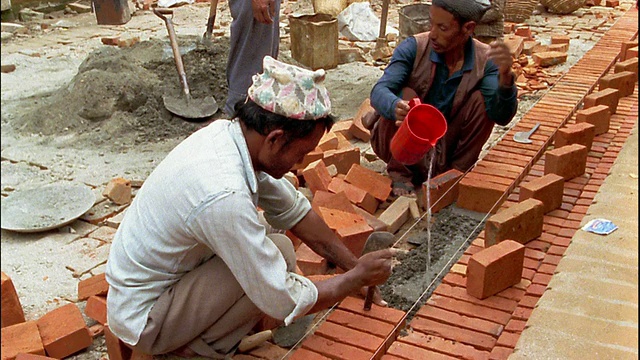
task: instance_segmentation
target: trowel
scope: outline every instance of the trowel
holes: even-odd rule
[[[529,137],[539,128],[540,124],[541,123],[537,123],[532,129],[528,131],[524,131],[515,133],[513,138],[514,140],[515,141],[519,143],[528,144],[532,143],[532,141]]]
[[[371,233],[365,243],[362,251],[362,255],[367,253],[376,251],[386,249],[392,246],[395,242],[395,238],[393,234],[389,232],[385,231],[376,231]],[[367,293],[365,299],[364,306],[364,310],[370,310],[373,302],[373,297],[375,290],[375,286],[368,286]]]

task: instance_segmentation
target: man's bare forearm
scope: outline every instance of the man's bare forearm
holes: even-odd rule
[[[352,269],[356,264],[358,259],[326,224],[319,215],[318,216],[312,208],[302,220],[291,229],[292,232],[314,251],[342,269],[346,271]]]

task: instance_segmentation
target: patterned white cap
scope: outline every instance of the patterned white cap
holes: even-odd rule
[[[278,61],[269,56],[265,56],[263,60],[263,73],[254,75],[252,84],[248,91],[248,97],[265,110],[294,119],[307,120],[314,120],[330,115],[331,105],[328,92],[323,83],[326,74],[323,69],[312,71]]]

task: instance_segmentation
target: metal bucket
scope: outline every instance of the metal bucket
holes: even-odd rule
[[[338,44],[338,26],[337,19],[328,14],[313,14],[309,15],[303,15],[289,16],[291,47],[291,55],[293,59],[306,66],[314,70],[321,68],[328,69],[337,67],[339,59]]]
[[[432,4],[421,3],[417,4],[412,4],[404,6],[399,10],[399,42],[400,42],[412,35],[430,30],[431,26],[429,12],[430,5]]]

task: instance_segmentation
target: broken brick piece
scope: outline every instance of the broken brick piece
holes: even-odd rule
[[[45,351],[43,345],[38,329],[38,327],[35,321],[28,321],[1,328],[1,348],[2,360],[14,360],[18,354],[23,353],[39,355],[45,355]]]
[[[600,105],[605,105],[609,107],[610,114],[614,114],[616,113],[619,100],[619,92],[617,89],[608,88],[592,93],[584,97],[583,104],[584,104],[583,109],[584,110]]]
[[[608,132],[610,125],[610,120],[611,114],[609,106],[602,104],[603,105],[598,105],[576,111],[576,123],[588,123],[594,125],[594,136]]]
[[[113,46],[117,46],[119,42],[120,38],[119,36],[113,36],[109,37],[103,37],[101,38],[101,42],[105,45]]]
[[[88,299],[91,296],[97,295],[100,296],[106,296],[109,288],[109,284],[107,283],[106,278],[104,273],[102,273],[83,280],[78,283],[78,300],[81,301]]]
[[[25,322],[25,318],[22,306],[14,285],[10,277],[3,272],[1,272],[1,314],[0,327],[5,328],[3,327]]]
[[[468,294],[479,299],[484,299],[517,284],[521,281],[524,261],[525,247],[516,241],[506,240],[500,243],[484,249],[472,255],[469,260],[467,267],[466,289]]]
[[[570,44],[570,37],[566,35],[555,35],[551,36],[551,44]]]
[[[59,358],[63,358],[75,353],[88,347],[92,344],[93,339],[78,307],[74,304],[68,304],[48,312],[36,321],[44,347],[48,356]]]
[[[563,192],[564,188],[564,178],[556,174],[548,174],[520,185],[519,200],[521,202],[527,199],[531,198],[539,200],[543,203],[543,212],[545,214],[558,208],[562,205]]]
[[[102,195],[106,197],[118,205],[122,205],[130,203],[132,198],[132,192],[131,181],[120,177],[118,177],[110,180],[103,191]]]
[[[503,210],[492,216],[486,221],[485,228],[485,247],[489,247],[507,239],[513,240],[524,244],[538,237],[542,234],[544,215],[544,206],[542,201],[533,198],[529,198]]]
[[[576,144],[571,144],[555,149],[546,152],[545,165],[545,174],[553,173],[561,176],[566,180],[570,180],[585,173],[588,153],[586,148],[584,145]]]
[[[554,138],[554,147],[557,148],[567,145],[574,144],[579,144],[583,145],[587,148],[588,152],[591,148],[595,134],[595,125],[587,122],[579,122],[579,123],[568,125],[567,127],[558,129],[558,130]]]

